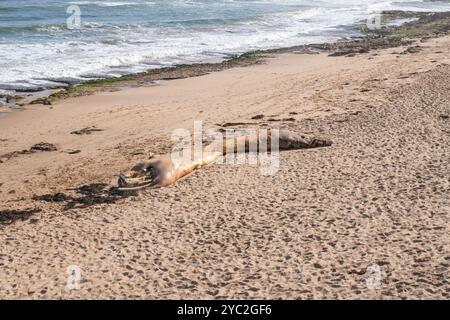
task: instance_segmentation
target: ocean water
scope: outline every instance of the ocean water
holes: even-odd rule
[[[94,78],[110,77],[184,63],[211,62],[223,60],[231,55],[253,50],[331,41],[357,34],[357,28],[352,28],[355,24],[382,10],[450,11],[449,1],[404,0],[391,1],[379,0],[156,0],[151,1],[143,0],[74,1],[62,0],[0,0],[0,91],[50,88]]]

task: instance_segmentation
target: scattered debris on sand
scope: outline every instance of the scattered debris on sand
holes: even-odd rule
[[[32,209],[18,210],[1,210],[0,213],[0,226],[3,225],[9,225],[19,220],[24,221],[28,220],[30,217],[36,213],[40,212],[42,210],[39,208],[30,208]]]
[[[415,46],[413,46],[409,47],[401,53],[403,55],[408,54],[412,54],[417,53],[421,51],[422,51],[422,47],[417,45]]]
[[[95,205],[106,204],[112,204],[122,199],[138,195],[134,192],[124,192],[118,191],[118,189],[114,187],[109,187],[109,185],[104,183],[95,183],[86,185],[73,189],[68,190],[70,191],[74,191],[76,195],[69,195],[60,192],[53,194],[46,194],[38,196],[36,195],[32,197],[33,200],[38,201],[42,201],[52,203],[65,203],[63,210],[65,211],[73,209],[84,209]]]
[[[30,152],[48,152],[57,151],[57,147],[54,144],[43,142],[33,145],[30,149]]]
[[[57,147],[54,144],[43,142],[33,145],[29,150],[25,149],[23,150],[10,152],[2,155],[0,155],[0,160],[3,159],[9,160],[12,158],[22,155],[27,155],[39,152],[47,152],[58,151]],[[4,161],[0,162],[1,163]]]
[[[68,150],[64,150],[63,152],[71,155],[80,153],[82,151],[78,149],[66,149]]]
[[[93,127],[87,127],[79,130],[73,131],[72,130],[71,134],[78,135],[89,135],[93,133],[94,132],[100,132],[105,130],[97,128],[95,126]]]
[[[71,199],[72,198],[63,193],[56,193],[54,194],[49,194],[38,196],[36,196],[36,195],[32,197],[33,200],[49,202],[61,202],[66,201]]]
[[[241,126],[246,125],[251,125],[251,123],[241,122],[229,122],[222,124],[218,124],[218,126],[225,127]]]
[[[16,151],[1,155],[0,156],[0,161],[1,159],[10,160],[12,158],[19,156],[20,155],[29,154],[33,153],[29,150],[22,150],[20,151]]]
[[[34,100],[29,103],[30,104],[32,105],[37,104],[48,105],[52,105],[51,99],[50,99],[47,97],[41,97],[43,98],[39,98]]]
[[[288,117],[290,118],[285,118],[281,119],[273,118],[267,120],[267,121],[272,122],[292,122],[296,121],[296,119],[292,117]]]

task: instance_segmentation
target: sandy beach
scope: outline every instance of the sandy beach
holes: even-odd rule
[[[326,53],[306,54],[293,52],[273,55],[259,64],[210,73],[202,76],[161,82],[153,85],[60,100],[50,105],[33,105],[0,118],[0,297],[26,299],[46,298],[229,299],[450,299],[449,167],[450,35],[397,47],[344,56],[330,56]],[[117,175],[151,155],[169,153],[172,147],[170,137],[173,130],[181,128],[192,130],[194,121],[202,121],[205,129],[226,126],[241,128],[282,128],[332,140],[334,145],[325,148],[282,152],[278,174],[269,177],[261,175],[257,167],[249,165],[212,165],[195,172],[168,188],[148,190],[125,196],[111,196],[105,190],[117,183]],[[72,265],[81,270],[81,281],[78,290],[67,289],[68,269]],[[379,268],[380,284],[375,287],[368,286],[368,268]],[[57,149],[46,152],[31,152],[29,148],[39,143],[49,143]]]

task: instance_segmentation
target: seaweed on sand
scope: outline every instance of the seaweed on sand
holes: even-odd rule
[[[0,210],[0,225],[9,225],[17,221],[25,221],[29,219],[30,217],[36,213],[40,212],[42,210],[39,208],[30,208],[32,209],[16,210]]]
[[[94,184],[85,185],[70,190],[75,192],[76,196],[67,195],[63,193],[48,194],[39,196],[34,196],[33,200],[49,202],[65,202],[63,209],[65,211],[73,209],[84,209],[92,206],[104,204],[112,204],[118,201],[132,196],[136,196],[137,192],[122,192],[113,187],[108,187],[108,185],[103,183],[92,183]]]

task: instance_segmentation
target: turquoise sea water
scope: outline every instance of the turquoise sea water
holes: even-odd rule
[[[0,90],[48,88],[65,83],[77,82],[92,78],[114,76],[182,63],[193,63],[203,61],[219,61],[229,55],[251,50],[330,41],[356,34],[356,29],[350,27],[357,22],[366,19],[372,14],[383,10],[450,11],[450,2],[411,1],[357,0],[158,0],[151,1],[141,0],[79,1],[50,0],[0,0]]]

